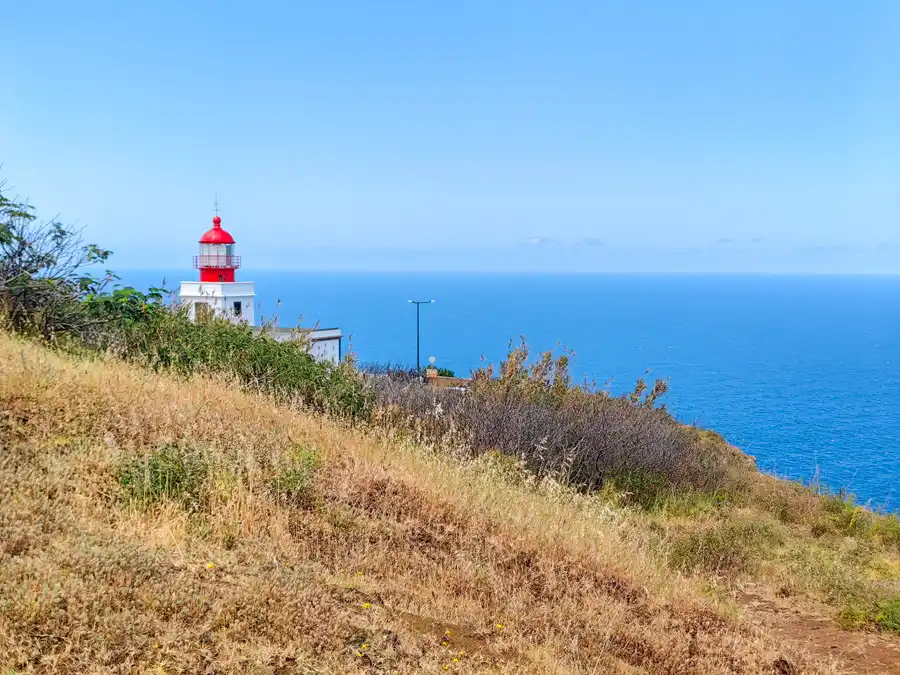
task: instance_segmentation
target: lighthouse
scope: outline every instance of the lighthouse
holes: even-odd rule
[[[236,281],[235,274],[241,265],[241,257],[235,254],[235,240],[221,225],[221,219],[217,213],[212,220],[213,227],[204,233],[199,240],[199,253],[193,259],[193,267],[199,271],[200,281],[185,281],[180,284],[180,300],[187,306],[190,318],[194,320],[213,315],[227,318],[236,323],[244,322],[254,326],[254,308],[255,286],[253,281]]]
[[[336,363],[342,359],[342,331],[337,328],[320,329],[279,327],[275,321],[263,327],[256,327],[254,315],[255,283],[251,281],[236,281],[236,272],[241,266],[241,257],[235,254],[235,241],[231,234],[224,229],[216,205],[212,228],[205,232],[199,240],[199,252],[193,259],[193,267],[199,271],[199,281],[181,281],[179,296],[192,321],[202,320],[206,317],[220,317],[236,323],[247,323],[257,333],[263,332],[279,342],[303,339],[309,344],[309,353],[315,358]]]

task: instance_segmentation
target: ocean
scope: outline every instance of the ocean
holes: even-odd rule
[[[585,375],[617,394],[631,389],[638,377],[669,379],[670,391],[663,401],[680,420],[711,428],[757,459],[760,469],[789,479],[817,480],[833,489],[845,488],[873,508],[900,509],[900,493],[894,487],[900,475],[900,276],[552,275],[306,272],[240,270],[240,279],[256,281],[257,317],[278,314],[280,325],[315,325],[341,328],[360,361],[414,365],[416,358],[416,316],[411,300],[436,300],[421,307],[421,352],[423,366],[432,355],[437,365],[464,375],[484,358],[496,363],[522,335],[535,352],[561,344],[575,351],[571,373],[578,381]],[[194,277],[195,271],[140,271],[122,273],[123,281],[143,289],[166,278],[169,288]]]

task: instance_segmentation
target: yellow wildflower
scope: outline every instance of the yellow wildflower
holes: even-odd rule
[[[211,570],[215,568],[216,566],[214,563],[210,562],[209,561],[206,565],[207,570]]]
[[[366,602],[362,604],[362,606],[364,609],[368,609],[371,607],[371,603],[367,602]]]

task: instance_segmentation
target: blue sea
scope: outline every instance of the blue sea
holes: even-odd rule
[[[434,355],[437,365],[465,374],[485,358],[496,363],[523,334],[535,352],[561,344],[576,351],[572,371],[578,380],[584,375],[617,393],[632,389],[637,378],[669,378],[668,408],[681,420],[713,429],[756,458],[760,469],[791,479],[818,480],[832,488],[845,488],[873,507],[894,510],[900,507],[900,490],[894,489],[900,474],[900,276],[527,275],[241,271],[240,279],[256,281],[257,316],[278,314],[281,325],[315,325],[341,328],[361,361],[415,365],[416,356],[416,316],[409,299],[437,301],[421,308],[421,363]],[[124,281],[139,287],[194,278],[194,272],[135,271],[123,274]]]

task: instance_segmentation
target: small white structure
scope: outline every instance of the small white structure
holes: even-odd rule
[[[235,271],[241,267],[241,257],[234,254],[235,241],[231,235],[221,227],[221,220],[217,214],[213,219],[213,227],[200,238],[200,254],[194,257],[194,267],[200,271],[200,281],[181,281],[179,295],[181,302],[187,306],[192,322],[207,316],[224,317],[236,323],[244,323],[254,326],[256,333],[265,332],[278,341],[305,339],[310,343],[310,353],[314,358],[338,363],[342,359],[341,330],[336,328],[320,330],[297,328],[255,327],[254,311],[255,285],[252,281],[235,282]]]
[[[280,342],[290,340],[304,339],[309,342],[310,354],[315,358],[321,360],[327,360],[337,364],[342,358],[342,334],[339,328],[317,329],[266,327],[254,327],[255,332],[268,334],[275,340]]]

